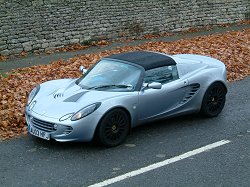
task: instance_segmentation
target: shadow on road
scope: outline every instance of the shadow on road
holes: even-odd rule
[[[196,114],[191,114],[193,115],[180,116],[154,122],[144,124],[135,128],[133,128],[127,139],[123,144],[117,147],[124,147],[124,145],[131,143],[129,142],[135,143],[139,143],[145,140],[146,137],[161,136],[168,136],[172,133],[176,132],[178,130],[182,130],[188,127],[193,128],[203,125],[203,122],[211,119],[208,119]],[[91,142],[58,142],[54,140],[49,141],[38,138],[28,135],[28,139],[35,145],[40,147],[44,147],[58,151],[71,151],[84,150],[90,152],[94,152],[102,150],[106,150],[108,148],[103,147],[96,142],[95,141]],[[146,141],[150,141],[150,139],[146,140]]]

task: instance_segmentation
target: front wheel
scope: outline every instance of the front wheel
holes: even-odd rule
[[[116,146],[122,143],[126,138],[128,134],[130,126],[129,118],[127,114],[124,110],[120,109],[114,109],[106,114],[103,118],[98,126],[96,134],[97,141],[101,144],[107,147],[111,147]]]
[[[209,86],[209,87],[205,93],[202,103],[201,112],[204,115],[208,117],[214,117],[218,115],[222,110],[225,104],[226,96],[226,91],[224,85],[223,85],[220,83],[216,82]]]

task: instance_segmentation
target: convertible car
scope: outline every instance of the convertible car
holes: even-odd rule
[[[102,59],[89,69],[79,68],[83,72],[83,76],[77,79],[64,79],[49,81],[35,87],[31,92],[28,98],[26,109],[26,118],[29,133],[35,136],[48,140],[53,139],[60,142],[73,141],[91,141],[95,138],[103,145],[109,147],[116,146],[122,143],[132,128],[141,124],[155,120],[191,113],[200,113],[205,116],[210,117],[215,117],[221,112],[224,106],[227,92],[226,79],[226,69],[224,64],[220,61],[213,58],[199,55],[188,54],[168,55],[160,53],[145,51],[136,51],[111,55]]]

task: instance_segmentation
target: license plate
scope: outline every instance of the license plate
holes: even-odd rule
[[[36,129],[30,126],[29,129],[29,133],[35,136],[39,137],[43,139],[50,140],[50,136],[49,133]]]

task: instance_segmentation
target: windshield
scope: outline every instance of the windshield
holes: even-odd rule
[[[95,90],[102,89],[106,89],[104,90],[111,89],[118,90],[116,89],[127,91],[133,91],[135,88],[139,79],[141,73],[141,69],[135,66],[125,63],[110,60],[104,59],[103,59],[92,68],[87,74],[80,78],[77,82],[78,85],[85,89],[97,89]]]

